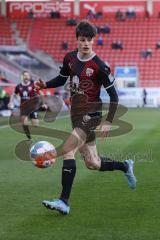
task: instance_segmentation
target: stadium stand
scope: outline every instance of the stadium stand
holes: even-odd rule
[[[140,78],[139,86],[152,87],[159,87],[160,83],[159,79],[160,73],[159,63],[160,55],[160,51],[155,48],[156,44],[160,39],[160,34],[159,19],[156,17],[152,17],[148,19],[142,17],[138,17],[132,20],[128,19],[122,22],[118,21],[113,17],[105,19],[92,20],[96,26],[101,26],[108,24],[111,28],[110,34],[103,34],[103,39],[104,43],[103,46],[96,46],[97,38],[95,42],[95,48],[98,55],[104,60],[109,62],[112,69],[116,66],[135,65],[139,67],[139,80]],[[27,18],[23,19],[15,19],[17,29],[20,33],[20,37],[28,44],[30,49],[34,51],[39,49],[44,51],[58,61],[62,62],[65,53],[76,48],[76,44],[74,32],[76,27],[72,26],[68,26],[66,18],[55,19],[45,18],[40,18],[30,19]],[[0,24],[1,35],[3,33],[0,43],[1,45],[6,44],[15,44],[12,38],[12,34],[9,22],[1,17]],[[112,49],[111,45],[114,40],[120,40],[123,45],[123,50],[118,50]],[[149,58],[142,58],[141,51],[150,48],[152,51],[152,56]],[[68,50],[62,49],[62,41],[65,39],[68,43]]]
[[[9,20],[3,17],[0,17],[0,45],[14,45],[16,44],[14,38],[13,40],[12,34],[11,25]]]
[[[97,54],[99,55],[106,61],[108,60],[113,69],[116,65],[129,65],[133,64],[138,66],[139,70],[140,78],[140,86],[156,87],[160,85],[159,79],[160,73],[159,62],[160,52],[155,48],[155,44],[160,38],[159,19],[154,17],[149,19],[145,19],[141,17],[133,20],[127,20],[124,22],[118,22],[113,18],[107,19],[107,23],[111,26],[111,33],[103,36],[104,44],[103,46],[95,46]],[[74,33],[74,27],[66,26],[66,20],[64,19],[57,20],[47,19],[45,20],[37,19],[33,26],[32,31],[30,45],[33,50],[33,45],[39,48],[52,55],[56,59],[61,62],[65,53],[70,50],[76,48],[76,45]],[[119,40],[123,43],[124,49],[118,51],[111,48],[112,40]],[[152,49],[152,57],[147,59],[143,59],[140,54],[141,51],[147,48]],[[69,50],[61,50],[61,43],[63,39],[67,39],[69,47]],[[39,42],[37,42],[37,38],[33,37],[33,33],[35,33],[37,28],[37,24],[41,25],[41,30],[39,36]],[[106,20],[99,20],[95,21],[95,25],[102,25],[106,24]],[[42,25],[43,20],[43,27]]]
[[[14,22],[16,22],[16,27],[19,31],[20,34],[18,35],[26,42],[27,42],[30,36],[30,32],[32,28],[33,22],[33,20],[32,19],[20,18],[22,19],[18,19]]]

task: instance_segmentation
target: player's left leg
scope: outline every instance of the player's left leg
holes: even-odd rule
[[[21,121],[23,130],[26,135],[29,141],[31,138],[31,137],[28,125],[28,116],[24,115],[21,115]]]
[[[87,167],[88,168],[92,170],[106,171],[110,171],[119,170],[125,173],[125,177],[126,176],[128,181],[128,185],[132,188],[135,188],[136,186],[136,179],[133,172],[133,166],[134,162],[131,160],[126,160],[123,162],[118,161],[114,161],[109,158],[105,157],[102,157],[98,156],[95,140],[94,141],[86,143],[80,148],[80,152],[81,154],[84,158],[85,163]]]
[[[38,127],[39,125],[38,113],[35,111],[33,111],[33,112],[29,114],[29,117],[31,121],[33,127]],[[31,138],[31,133],[30,135],[30,140]]]
[[[72,187],[76,172],[76,167],[75,154],[79,148],[80,147],[85,143],[86,139],[86,135],[83,130],[79,128],[74,128],[76,129],[73,129],[72,133],[67,140],[63,146],[61,154],[63,154],[63,157],[62,176],[61,182],[62,186],[62,190],[59,198],[50,201],[46,200],[45,200],[41,203],[46,207],[52,210],[54,209],[59,211],[60,213],[65,214],[69,214],[70,210],[69,202],[69,198],[71,193]]]
[[[69,136],[62,149],[63,157],[64,161],[63,159],[62,176],[62,191],[60,197],[60,199],[64,200],[67,204],[69,199],[72,186],[76,171],[75,155],[78,149],[84,144],[86,140],[86,136],[85,132],[81,129],[79,128],[75,128],[74,130],[73,128],[72,134]]]

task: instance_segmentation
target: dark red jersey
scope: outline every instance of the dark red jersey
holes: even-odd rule
[[[21,104],[37,95],[36,91],[35,93],[34,81],[32,79],[29,83],[28,81],[28,84],[21,83],[16,86],[15,90],[15,94],[18,94],[19,95],[21,100]]]
[[[92,102],[99,101],[100,94],[100,90],[102,85],[107,89],[113,85],[114,79],[112,75],[111,74],[109,66],[107,65],[95,54],[90,58],[85,60],[80,59],[78,53],[78,51],[74,51],[67,54],[64,59],[62,68],[61,69],[60,74],[63,76],[69,76],[70,80],[69,85],[71,93],[71,96],[76,93],[83,94],[87,95],[88,102]]]

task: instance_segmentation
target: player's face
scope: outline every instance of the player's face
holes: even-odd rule
[[[87,55],[91,53],[92,52],[93,42],[94,41],[93,38],[89,37],[79,36],[77,40],[78,44],[78,48],[79,52],[83,55]]]
[[[26,84],[27,83],[31,80],[31,77],[29,73],[28,72],[24,72],[23,75],[23,80]]]

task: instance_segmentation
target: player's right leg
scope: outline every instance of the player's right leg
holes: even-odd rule
[[[76,169],[75,154],[79,147],[83,145],[85,141],[86,134],[80,129],[77,128],[72,131],[72,133],[67,140],[64,145],[62,149],[63,157],[64,158],[62,170],[62,182],[61,180],[62,186],[62,190],[59,199],[55,199],[50,201],[46,200],[45,199],[42,203],[45,207],[50,209],[52,210],[56,210],[63,214],[69,214],[70,210],[70,208],[69,203],[68,203],[71,192],[74,179],[76,173]]]

